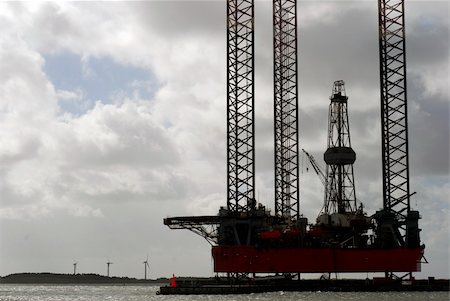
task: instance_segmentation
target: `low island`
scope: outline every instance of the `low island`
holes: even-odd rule
[[[0,283],[5,284],[156,284],[160,285],[169,283],[169,279],[165,278],[151,279],[146,279],[148,280],[125,277],[111,277],[95,274],[68,274],[46,273],[18,273],[12,274],[0,278]]]

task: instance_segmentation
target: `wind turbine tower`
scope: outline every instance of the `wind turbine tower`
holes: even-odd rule
[[[108,260],[106,264],[107,264],[107,275],[109,278],[110,274],[110,265],[114,263],[112,262],[111,262]]]
[[[73,265],[74,266],[73,275],[76,275],[77,262],[74,262]]]
[[[149,270],[150,268],[150,267],[148,263],[148,255],[147,258],[143,263],[144,265],[144,279],[147,280],[147,266]]]

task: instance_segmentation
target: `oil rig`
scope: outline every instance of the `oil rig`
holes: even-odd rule
[[[163,223],[172,229],[187,229],[202,236],[211,244],[215,273],[225,273],[232,278],[259,273],[285,275],[297,275],[301,273],[351,273],[384,272],[386,279],[411,276],[413,272],[420,271],[425,246],[420,243],[419,212],[411,210],[410,199],[408,150],[407,87],[406,77],[404,0],[378,0],[380,82],[381,106],[383,198],[382,209],[369,216],[364,210],[363,204],[356,199],[353,166],[357,153],[352,149],[348,114],[348,101],[343,80],[335,81],[332,88],[329,107],[327,148],[323,154],[326,170],[320,170],[313,157],[306,153],[324,185],[324,204],[316,220],[311,224],[301,213],[299,174],[297,9],[297,0],[273,0],[274,131],[275,166],[275,190],[273,214],[255,199],[254,96],[254,0],[227,0],[227,203],[215,216],[186,216],[165,218]]]

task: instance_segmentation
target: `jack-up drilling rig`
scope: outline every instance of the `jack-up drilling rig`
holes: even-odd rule
[[[383,166],[383,209],[368,217],[356,200],[352,167],[357,156],[351,147],[346,97],[343,81],[335,81],[330,99],[328,147],[324,155],[326,169],[324,206],[315,223],[311,224],[300,214],[298,164],[297,31],[297,0],[273,0],[274,68],[275,206],[274,215],[255,199],[254,136],[254,0],[227,0],[227,206],[221,208],[216,216],[194,216],[166,218],[163,223],[173,229],[188,229],[204,237],[211,244],[214,263],[214,271],[237,275],[241,273],[320,273],[343,272],[385,272],[389,277],[398,272],[410,273],[419,270],[424,248],[420,243],[417,211],[410,210],[409,173],[408,166],[406,78],[403,0],[379,0],[379,33]],[[370,228],[374,234],[367,234]]]

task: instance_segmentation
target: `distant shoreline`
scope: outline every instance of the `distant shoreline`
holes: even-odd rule
[[[18,273],[12,274],[0,278],[0,284],[123,284],[168,284],[169,282],[168,278],[149,279],[145,280],[141,279],[125,277],[111,277],[95,274],[68,274],[46,273]]]

